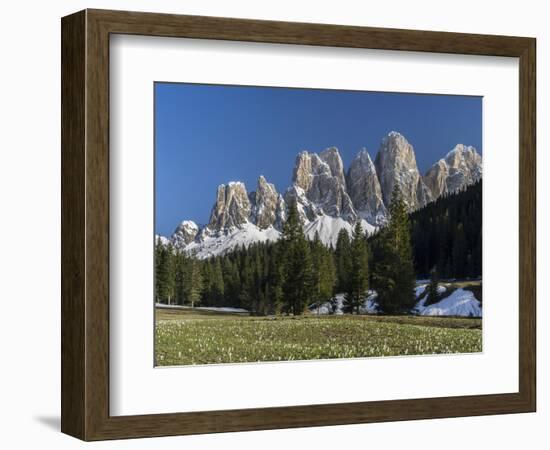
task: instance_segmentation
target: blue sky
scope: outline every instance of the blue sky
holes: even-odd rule
[[[190,219],[200,224],[207,223],[218,185],[234,180],[244,181],[248,191],[255,190],[258,176],[263,175],[282,193],[290,183],[296,154],[303,150],[318,152],[330,146],[338,147],[346,168],[360,149],[366,147],[374,160],[383,136],[393,130],[401,132],[414,147],[419,168],[422,173],[458,143],[472,145],[482,153],[482,97],[389,93],[331,90],[209,85],[177,83],[155,83],[155,232],[169,236],[181,220]]]

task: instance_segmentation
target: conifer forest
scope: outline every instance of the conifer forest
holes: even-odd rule
[[[370,289],[377,291],[379,308],[387,314],[407,313],[414,305],[416,280],[430,278],[435,272],[440,280],[480,278],[482,257],[481,212],[482,182],[480,181],[459,192],[443,196],[419,210],[409,214],[398,191],[394,190],[390,207],[388,223],[371,235],[364,232],[358,221],[351,234],[344,229],[340,231],[335,246],[325,246],[316,235],[311,241],[304,236],[296,207],[291,205],[287,219],[283,226],[281,239],[275,242],[255,243],[237,248],[223,255],[202,259],[157,242],[155,248],[155,300],[158,304],[243,308],[255,315],[304,314],[310,307],[327,302],[337,293],[344,293],[344,310],[351,314],[358,313],[366,291]]]

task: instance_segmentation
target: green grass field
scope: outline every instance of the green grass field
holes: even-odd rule
[[[481,319],[472,319],[404,316],[321,316],[307,315],[300,317],[253,317],[244,315],[186,310],[156,309],[156,364],[160,366],[271,361],[281,361],[409,355],[482,352]]]

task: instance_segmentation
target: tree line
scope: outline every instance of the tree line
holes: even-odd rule
[[[474,278],[481,277],[482,271],[482,180],[458,192],[441,197],[420,210],[413,212],[410,216],[415,268],[418,277],[427,278],[435,267],[440,278]]]
[[[296,207],[294,205],[289,208],[288,218],[283,227],[281,240],[274,242],[260,242],[238,248],[223,255],[201,260],[184,252],[177,252],[170,245],[166,246],[158,242],[155,249],[155,293],[156,301],[161,303],[244,308],[256,314],[302,314],[311,303],[326,301],[333,296],[336,279],[336,272],[333,255],[333,250],[322,244],[317,234],[310,242],[304,235]]]
[[[470,204],[474,195],[466,191],[437,201],[410,215],[399,191],[395,189],[392,194],[388,224],[373,235],[368,237],[358,221],[350,234],[345,228],[339,232],[335,246],[324,246],[317,233],[311,241],[305,237],[296,205],[290,205],[287,220],[283,226],[281,239],[275,242],[261,242],[239,247],[223,255],[201,260],[192,255],[177,251],[169,244],[165,246],[158,241],[155,247],[155,301],[161,303],[196,306],[240,307],[259,315],[276,314],[302,314],[310,305],[320,305],[331,299],[335,293],[345,293],[345,309],[351,313],[358,313],[368,290],[373,288],[378,294],[377,302],[385,313],[398,313],[408,311],[415,303],[415,281],[418,274],[428,273],[450,258],[449,267],[442,265],[441,274],[447,276],[446,270],[458,269],[462,256],[457,251],[460,231],[453,235],[453,230],[463,230],[465,246],[462,250],[466,261],[473,261],[475,251],[468,247],[475,222],[466,216],[475,211],[476,206],[459,207],[454,204],[461,195],[468,198],[458,202]],[[429,239],[426,223],[431,224],[431,229],[450,249],[450,254],[442,250],[431,253],[418,239]],[[451,222],[459,217],[459,223]],[[439,245],[439,241],[434,240],[434,245]]]

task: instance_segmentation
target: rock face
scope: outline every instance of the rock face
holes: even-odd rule
[[[338,151],[334,146],[318,154],[314,153],[302,152],[297,156],[293,173],[292,184],[284,195],[286,203],[296,202],[299,211],[303,219],[309,221],[314,220],[317,216],[326,215],[333,217],[341,217],[347,220],[354,221],[357,217],[350,198],[347,193],[342,160]]]
[[[271,226],[278,226],[282,223],[281,216],[286,207],[283,198],[278,194],[274,185],[267,182],[264,176],[260,176],[258,182],[256,191],[250,194],[250,201],[252,205],[250,221],[255,224],[261,229],[265,229]]]
[[[320,159],[327,164],[330,170],[331,175],[336,178],[341,185],[345,185],[344,168],[343,162],[339,153],[338,149],[335,147],[330,147],[319,154]]]
[[[240,182],[231,182],[226,185],[223,184],[218,186],[215,205],[213,206],[208,227],[209,229],[218,231],[241,225],[247,222],[251,211],[251,204],[244,183]]]
[[[392,131],[383,139],[375,161],[376,169],[381,187],[384,204],[389,206],[394,185],[398,185],[404,200],[411,211],[423,206],[431,200],[431,193],[424,184],[419,172],[416,161],[414,150],[411,144],[398,132]]]
[[[418,181],[417,188],[417,206],[409,209],[413,211],[426,205],[436,199],[429,188],[425,183],[421,176]]]
[[[198,228],[195,237],[199,234],[199,239],[203,240],[210,236],[224,234],[228,235],[236,229],[243,229],[245,225],[255,225],[260,231],[273,227],[280,228],[286,217],[286,205],[282,197],[277,191],[274,185],[268,182],[264,176],[260,176],[257,183],[257,189],[249,194],[243,182],[232,182],[218,186],[216,196],[216,200],[211,212],[210,220],[207,226],[200,234]]]
[[[425,185],[429,188],[433,196],[437,198],[445,192],[447,191],[447,179],[449,175],[449,169],[444,159],[441,159],[437,162],[429,169],[424,177],[424,181]]]
[[[482,173],[482,159],[474,147],[457,144],[455,148],[448,153],[445,158],[441,159],[430,168],[424,177],[424,181],[431,191],[434,199],[444,194],[455,192],[481,179]]]
[[[197,224],[193,221],[189,220],[184,220],[178,226],[172,235],[171,240],[176,247],[179,248],[183,247],[195,240],[199,232],[199,228]]]
[[[370,233],[387,222],[388,211],[394,186],[398,186],[410,211],[417,209],[445,194],[454,192],[482,178],[482,158],[474,148],[459,144],[429,169],[424,177],[420,176],[413,146],[399,132],[390,132],[382,141],[374,163],[366,149],[361,150],[353,160],[346,175],[342,159],[336,147],[331,147],[319,153],[303,151],[296,156],[291,182],[283,197],[263,175],[259,177],[255,191],[248,193],[243,182],[232,182],[218,186],[216,197],[208,225],[201,229],[194,221],[184,221],[178,226],[170,239],[159,237],[163,245],[170,243],[176,247],[204,258],[228,251],[237,246],[258,242],[274,241],[280,238],[289,205],[295,202],[301,218],[305,235],[310,239],[317,235],[327,245],[334,245],[339,231],[344,228],[351,233],[358,219],[364,230]]]
[[[386,222],[386,208],[383,201],[382,192],[374,164],[367,150],[363,148],[357,155],[353,161],[347,173],[347,186],[348,192],[357,214],[371,224],[378,226]]]
[[[286,221],[287,215],[287,206],[282,195],[280,193],[278,196],[276,215],[276,221],[274,226],[278,229],[282,229],[283,226]]]

